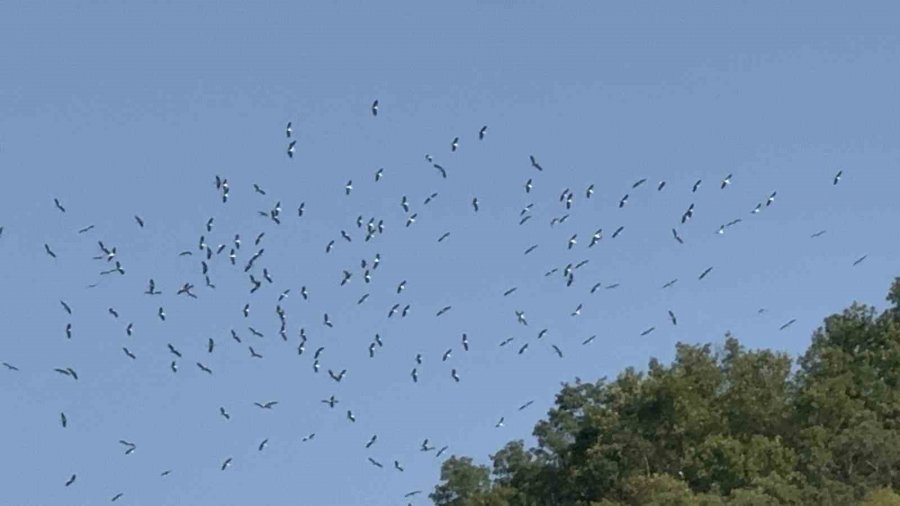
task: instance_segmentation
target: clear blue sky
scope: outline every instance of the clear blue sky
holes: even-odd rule
[[[441,459],[418,450],[422,441],[482,460],[508,440],[527,437],[563,381],[614,375],[626,366],[644,367],[651,355],[668,361],[676,342],[719,342],[728,330],[748,345],[800,352],[823,317],[857,300],[882,306],[890,281],[897,273],[900,172],[898,168],[900,61],[895,4],[749,2],[633,3],[499,1],[471,2],[265,2],[14,2],[0,6],[0,227],[0,358],[21,371],[0,370],[0,504],[102,504],[121,491],[120,504],[406,504],[402,494],[421,488],[418,506],[437,481]],[[213,248],[238,233],[244,241],[234,268],[223,253],[209,263],[215,291],[204,287],[197,242],[202,233]],[[253,273],[267,267],[275,280],[252,295],[243,267],[261,231],[265,250]],[[126,275],[100,276],[97,241],[116,247]],[[385,232],[366,244],[355,224],[357,215],[384,219]],[[571,287],[543,272],[588,258]],[[277,335],[276,299],[287,288],[288,343]],[[551,228],[549,220],[566,212],[557,198],[566,186],[576,193],[568,222]],[[378,252],[383,261],[367,286],[358,263]],[[231,199],[223,205],[212,182],[216,174],[229,178]],[[278,201],[283,206],[281,226],[257,215]],[[293,120],[297,154],[288,160],[284,126]],[[169,370],[168,342],[183,354],[177,375]],[[406,229],[401,196],[407,195],[418,220]],[[407,318],[385,318],[394,303],[412,304]],[[418,385],[409,379],[416,352],[424,356]],[[427,152],[450,172],[446,181],[423,159]],[[185,281],[196,285],[197,300],[174,294]],[[755,216],[749,212],[774,190],[777,200]],[[377,332],[385,343],[370,360],[366,349]],[[300,326],[310,336],[303,356],[296,354]],[[324,345],[319,375],[312,372],[312,352]],[[519,211],[531,202],[534,218],[519,227]],[[328,368],[349,370],[339,385],[327,377]],[[683,227],[679,216],[693,202],[695,217]],[[332,394],[342,402],[332,411],[318,401]],[[604,240],[588,249],[591,232],[603,227]],[[142,294],[153,277],[163,296]],[[744,220],[718,236],[718,226],[738,217]],[[253,402],[280,401],[270,412],[255,408]],[[348,286],[339,286],[343,268],[355,273]],[[594,282],[621,286],[588,294]],[[52,371],[74,367],[78,382]],[[119,438],[139,445],[127,457]],[[530,325],[517,324],[515,310],[524,310]],[[721,191],[718,182],[731,172],[733,184]],[[673,241],[671,227],[678,226],[685,245]],[[463,331],[470,337],[469,353],[459,345]],[[214,369],[212,377],[199,371],[196,360]],[[243,336],[243,346],[228,337],[231,328]],[[322,326],[322,312],[330,314],[334,329]],[[374,99],[381,101],[377,118],[368,109]],[[247,343],[265,357],[251,360]],[[546,170],[530,168],[532,153]]]

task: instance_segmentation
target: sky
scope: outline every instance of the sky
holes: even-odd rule
[[[392,2],[9,2],[0,7],[0,228],[0,359],[19,370],[0,369],[0,505],[103,504],[122,492],[117,504],[427,504],[444,458],[464,454],[482,462],[509,440],[527,439],[564,381],[593,380],[672,356],[676,342],[721,344],[727,331],[747,345],[801,354],[824,317],[857,301],[881,307],[898,267],[898,101],[900,45],[896,3],[868,2],[864,9],[839,2],[547,2],[507,0],[433,3],[400,0]],[[265,251],[250,272],[261,281],[263,267],[273,278],[254,293],[242,266],[262,247]],[[98,241],[114,248],[125,274],[98,274],[115,264],[101,259]],[[211,289],[201,273],[200,235],[211,248],[227,247],[208,261]],[[356,218],[383,220],[384,231],[367,242]],[[552,269],[584,261],[570,286]],[[286,311],[287,342],[280,337],[276,304]],[[229,179],[227,204],[213,183],[216,175]],[[287,157],[286,122],[293,122],[294,157]],[[227,259],[236,233],[242,238],[235,267]],[[393,304],[410,305],[409,315],[386,317]],[[258,214],[281,206],[280,224]],[[774,191],[777,198],[756,215],[750,212]],[[574,195],[569,211],[558,198],[567,187]],[[371,359],[367,349],[377,333],[383,342]],[[446,454],[419,451],[424,438]],[[341,383],[329,378],[327,370],[348,370]],[[426,153],[448,171],[445,180],[425,157]],[[68,367],[78,372],[78,381],[53,371]],[[321,346],[320,370],[313,372],[313,352]],[[190,282],[197,299],[175,292]],[[144,295],[151,277],[162,295]],[[693,203],[694,217],[681,225],[681,214]],[[600,227],[604,238],[589,248],[591,234]],[[332,409],[320,402],[333,394],[341,402]],[[371,283],[363,281],[362,258],[369,263]],[[128,456],[120,439],[137,445]],[[301,327],[308,340],[298,355]],[[278,400],[270,411],[253,405]],[[343,269],[353,276],[340,287]]]

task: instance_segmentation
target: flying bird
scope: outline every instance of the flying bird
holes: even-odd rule
[[[855,266],[859,265],[861,263],[866,259],[868,255],[867,254],[862,256],[861,257],[854,261],[852,265]]]
[[[683,214],[681,218],[681,223],[683,224],[685,223],[693,217],[694,208],[694,204],[692,203],[689,207]]]
[[[732,174],[728,174],[721,182],[720,189],[723,189],[730,184],[731,184]]]
[[[780,327],[779,330],[784,330],[791,326],[792,324],[796,322],[796,319],[791,319]]]
[[[697,180],[694,184],[692,188],[692,193],[696,192],[699,188],[701,184],[702,180]]]
[[[842,176],[842,170],[839,170],[835,175],[833,179],[833,185],[837,185],[839,182]]]
[[[705,278],[711,271],[713,268],[714,267],[710,267],[708,268],[702,272],[698,279],[701,280]]]
[[[60,211],[64,213],[66,212],[66,209],[65,209],[57,198],[52,199],[54,200],[55,207]]]
[[[373,116],[377,116],[379,107],[379,100],[375,99],[371,106],[371,111]]]
[[[540,171],[544,171],[542,167],[537,161],[533,155],[530,155],[530,158],[531,166]]]
[[[479,139],[479,140],[483,140],[487,131],[487,126],[483,126],[479,131],[478,135]]]

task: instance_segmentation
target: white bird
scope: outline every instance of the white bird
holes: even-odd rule
[[[525,315],[523,311],[516,310],[515,312],[517,319],[518,322],[522,324],[527,326],[527,320],[525,319]]]
[[[732,174],[728,174],[722,181],[721,184],[720,189],[723,189],[730,184],[731,184]]]

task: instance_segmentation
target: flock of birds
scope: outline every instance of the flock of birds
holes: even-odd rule
[[[214,295],[216,287],[214,273],[222,264],[246,277],[247,302],[237,317],[248,319],[257,293],[266,286],[276,284],[266,257],[266,232],[258,232],[247,242],[237,233],[224,243],[215,244],[207,240],[217,225],[214,218],[209,218],[196,242],[196,247],[176,253],[181,257],[193,257],[196,267],[196,281],[163,288],[150,276],[143,294],[150,301],[162,300],[163,293],[173,293],[176,298],[195,299]],[[304,302],[312,296],[307,286],[282,286],[273,309],[279,320],[278,336],[285,342],[295,341],[297,355],[311,356],[313,373],[320,373],[325,359],[325,345],[311,346],[308,331],[301,327],[298,335],[289,329],[285,299],[296,292]],[[340,244],[359,245],[388,234],[389,225],[381,218],[359,216],[355,220],[355,229],[339,230],[323,249],[328,255]],[[373,283],[382,261],[381,255],[377,253],[359,260],[358,267],[341,268],[336,281],[339,286],[362,282],[366,287]],[[97,273],[100,278],[132,275],[117,246],[97,240],[97,254],[92,258],[104,266]],[[200,357],[168,343],[159,353],[169,355],[168,366],[172,374],[177,374],[184,363],[207,375],[219,374]],[[595,185],[590,184],[577,192],[570,188],[561,189],[556,203],[560,214],[552,217],[548,226],[557,227],[568,220],[577,200],[594,198]],[[596,248],[605,240],[613,240],[623,233],[625,226],[619,226],[608,233],[601,227],[586,235],[583,242],[580,233],[572,233],[561,246],[567,250]],[[695,206],[691,196],[701,191],[703,180],[697,180],[688,190],[684,211],[671,229],[672,240],[684,244],[678,228],[686,226],[694,218]],[[717,230],[719,234],[774,205],[778,193],[772,190],[743,216],[724,221]],[[578,272],[589,260],[551,267],[543,276],[557,276],[568,287],[573,287]],[[348,423],[358,423],[350,401],[331,394],[321,399],[322,408],[342,411]],[[534,155],[522,169],[533,171],[518,190],[529,197],[545,169]],[[233,328],[225,338],[231,346],[244,347],[251,360],[263,359],[263,354]],[[402,227],[414,227],[420,212],[406,195],[396,195],[396,201],[406,215]],[[287,218],[280,201],[257,214],[278,225]],[[442,363],[450,361],[455,352],[470,352],[469,335],[461,333],[458,347],[447,348],[439,358]],[[416,443],[419,450],[442,458],[450,445],[432,443],[428,438]],[[227,177],[215,176],[214,187],[223,205],[229,202],[231,187]],[[649,181],[641,177],[624,191],[617,204],[620,209],[629,205],[629,199]],[[412,309],[410,303],[394,303],[385,314],[387,319],[406,318]],[[417,383],[425,356],[420,353],[411,358],[408,381]],[[287,156],[293,160],[297,146],[292,123],[288,122],[285,129]],[[370,454],[365,457],[376,468],[390,467],[399,472],[405,471],[400,460],[380,461]],[[549,328],[534,331],[535,338],[514,347],[522,355],[546,336]],[[72,366],[48,368],[48,374],[58,374],[78,382],[79,374]],[[349,375],[347,368],[324,368],[327,375],[337,386]],[[533,213],[534,203],[529,203],[519,213],[517,220],[520,226],[539,218]],[[426,153],[425,160],[440,178],[448,178],[448,170],[431,155]],[[528,332],[533,329],[523,310],[516,310],[508,317]],[[368,356],[373,359],[386,342],[377,333],[367,347]],[[224,344],[211,337],[206,339],[205,354],[212,355]],[[261,400],[253,404],[259,410],[275,410],[280,402],[276,400]],[[734,174],[727,174],[717,182],[718,191],[726,191],[733,184]],[[60,310],[73,319],[77,316],[72,304],[59,299]],[[167,316],[164,304],[151,304],[158,319],[165,323]],[[77,486],[78,473],[74,472],[59,482],[64,487]],[[139,446],[131,441],[119,440],[127,456],[133,454]],[[449,367],[447,381],[462,382],[462,374],[457,368]],[[615,289],[619,284],[594,283],[589,290],[590,295],[601,289]],[[41,248],[52,261],[59,256],[51,243],[46,243]],[[225,472],[236,460],[230,456],[222,457],[219,468]],[[334,328],[333,317],[326,312],[321,316],[321,326]],[[398,297],[407,288],[406,279],[400,281],[391,289]],[[137,360],[136,354],[125,345],[121,352],[124,360]],[[475,137],[478,142],[486,142],[489,127],[482,126]],[[378,434],[374,434],[360,447],[369,451],[378,441]],[[13,361],[3,361],[2,366],[12,374],[21,370]],[[460,137],[455,137],[449,143],[449,153],[460,150]],[[71,422],[65,412],[59,412],[59,424],[66,429]],[[437,309],[433,316],[440,317],[454,309],[451,304]],[[351,196],[354,190],[353,180],[348,180],[343,189],[344,196]],[[299,203],[293,219],[303,219],[306,203]],[[69,213],[61,200],[54,198],[52,203],[60,213]],[[478,213],[482,204],[476,196],[471,201],[471,212]],[[222,405],[217,414],[226,421],[232,419],[229,411]],[[554,342],[549,348],[560,358],[565,357],[562,348]],[[65,325],[64,339],[73,339],[72,322]],[[712,273],[713,265],[696,274],[701,281]],[[135,331],[133,322],[123,325],[126,336],[132,336]],[[677,315],[670,309],[667,315],[672,326],[678,325]],[[265,333],[249,325],[248,332],[258,339]],[[267,191],[254,183],[252,191],[264,198]],[[379,116],[379,101],[371,103],[371,116]],[[584,305],[579,303],[569,315],[576,317],[582,313]],[[356,300],[356,304],[365,304],[371,296],[368,291]],[[384,178],[384,168],[373,173],[376,184]],[[520,254],[529,255],[541,245],[533,243]],[[435,192],[424,199],[421,210],[439,195]],[[134,222],[138,228],[145,228],[145,220],[136,214]],[[512,286],[499,296],[510,298],[518,289]],[[96,228],[92,225],[77,230],[77,234],[88,234]],[[655,184],[656,193],[668,188],[665,180]],[[263,439],[256,449],[261,452],[267,448],[270,439]],[[423,490],[413,490],[405,494],[406,499],[423,494]],[[840,170],[833,176],[833,184],[838,185],[844,173]],[[514,338],[506,338],[498,346],[504,349],[513,343]],[[118,311],[111,307],[106,310],[114,319],[121,319]],[[124,492],[117,492],[109,499],[115,503],[124,497]],[[657,329],[651,325],[639,334],[646,337]],[[664,290],[677,283],[679,279],[672,279],[661,286]],[[502,427],[507,419],[499,415],[494,427]],[[580,343],[589,346],[597,336],[592,335]],[[533,404],[533,399],[517,408],[521,412]],[[448,238],[449,232],[444,232],[436,239],[440,243]],[[317,436],[310,432],[301,441],[308,442]],[[797,321],[793,319],[779,327],[784,330]],[[162,470],[160,477],[170,476],[173,470]],[[810,235],[815,238],[825,234],[825,229]],[[863,255],[852,264],[857,265],[867,258]],[[99,287],[99,280],[88,287]],[[0,225],[0,241],[4,229]]]

